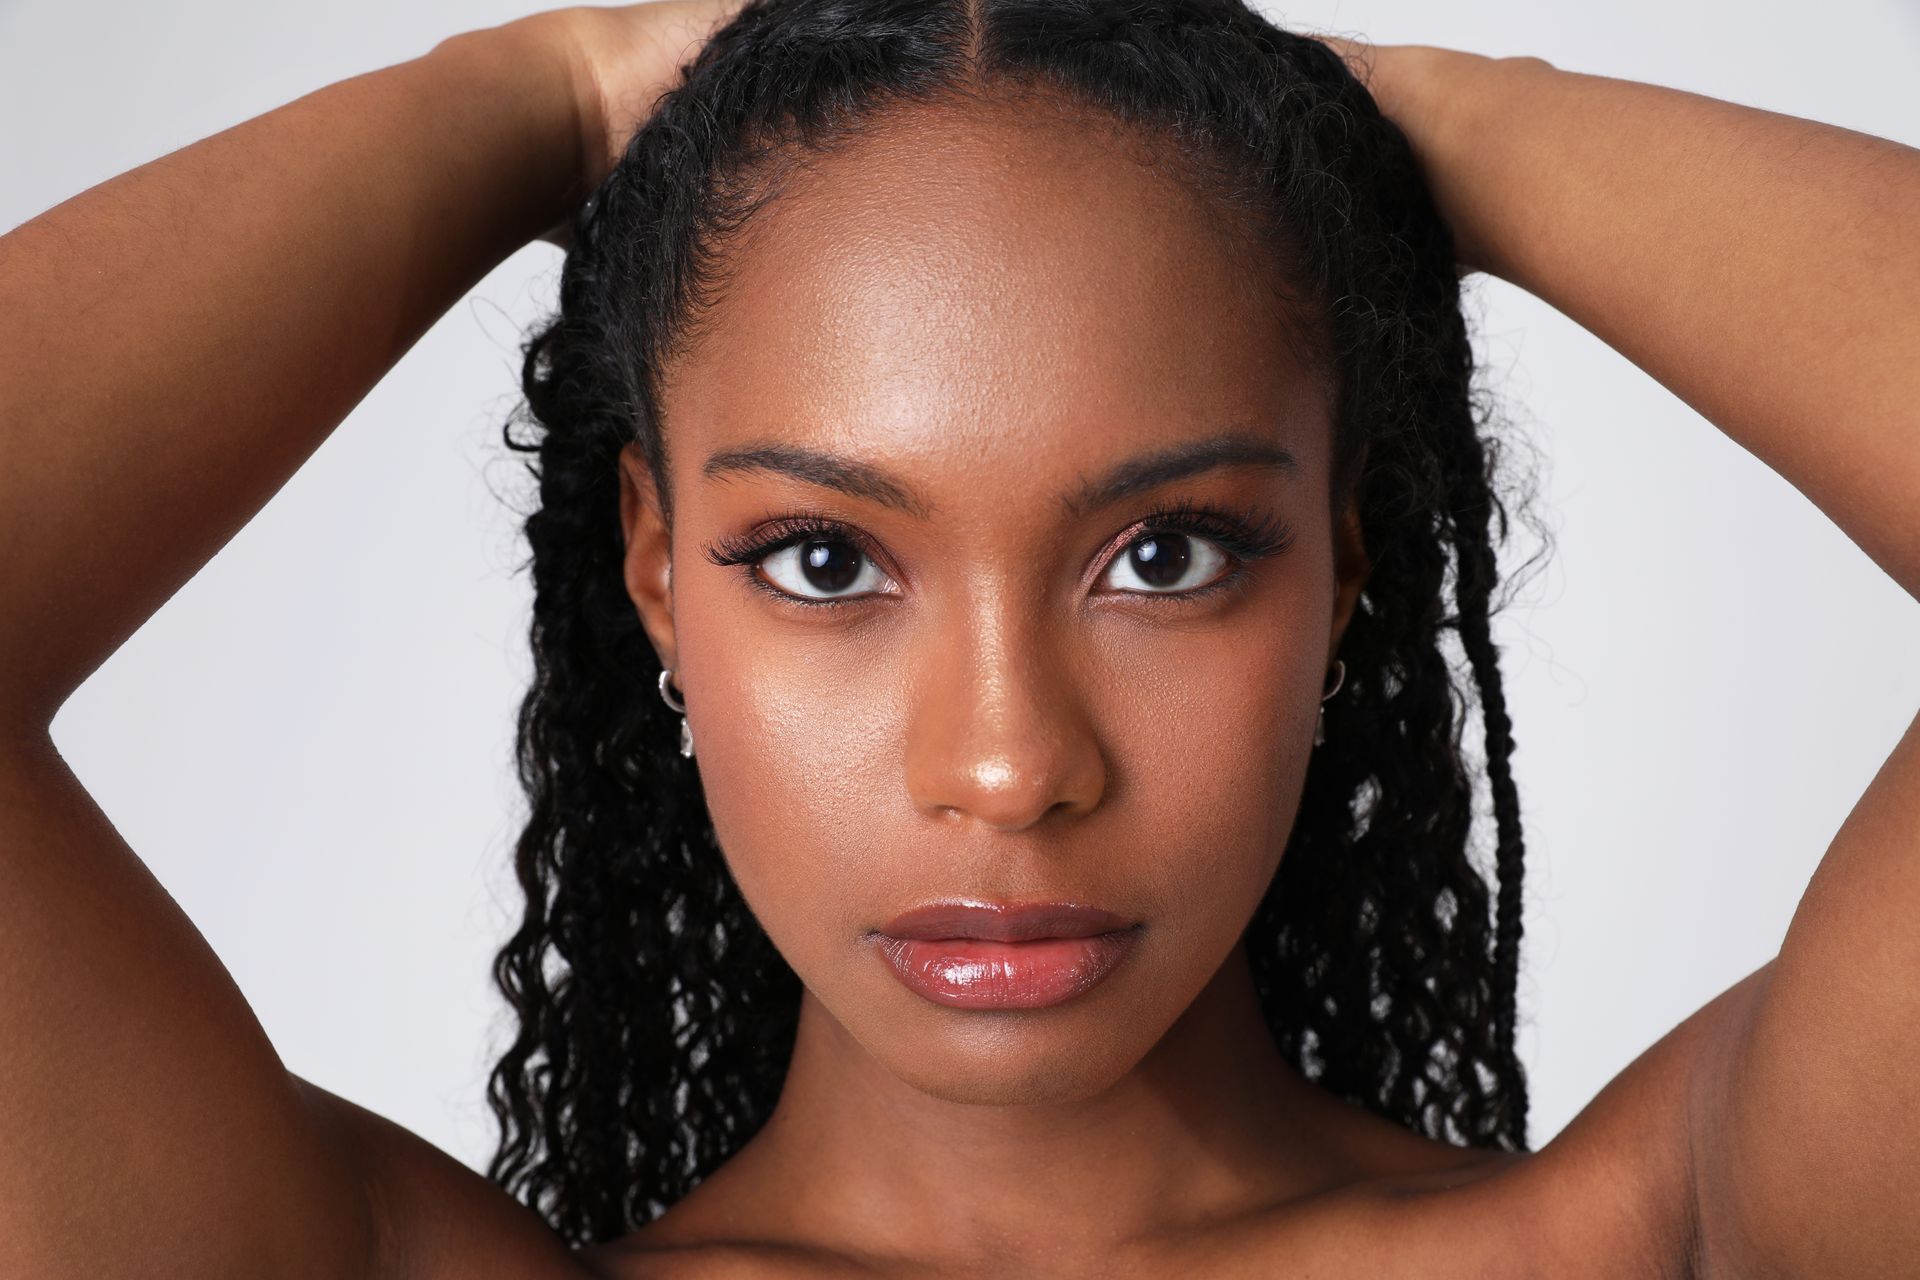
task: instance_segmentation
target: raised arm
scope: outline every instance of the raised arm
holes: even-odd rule
[[[63,764],[46,731],[66,695],[260,507],[440,313],[504,256],[562,220],[612,158],[611,92],[644,112],[692,45],[681,28],[721,7],[700,2],[562,11],[451,39],[422,57],[338,83],[90,189],[0,238],[0,457],[0,987],[0,1276],[553,1276],[573,1264],[532,1215],[426,1144],[288,1075],[220,963]]]
[[[575,186],[579,145],[561,71],[494,43],[461,37],[418,59],[335,84],[87,190],[0,238],[0,314],[10,318],[11,340],[0,344],[0,425],[9,466],[0,471],[0,591],[0,712],[15,731],[44,728],[65,696],[243,525],[445,309],[497,262],[559,218]]]
[[[1910,594],[1920,591],[1920,152],[1885,140],[1668,89],[1563,71],[1535,59],[1493,60],[1436,49],[1341,47],[1415,145],[1467,263],[1507,279],[1550,302],[1615,347],[1805,493]],[[1920,901],[1920,720],[1874,777],[1822,860],[1775,959],[1733,991],[1695,1042],[1687,1126],[1703,1256],[1713,1274],[1855,1276],[1904,1274],[1920,1243]]]

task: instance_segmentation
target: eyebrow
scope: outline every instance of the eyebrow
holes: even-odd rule
[[[1084,479],[1061,499],[1063,514],[1070,520],[1175,480],[1222,468],[1254,466],[1295,474],[1299,468],[1296,457],[1286,448],[1241,432],[1230,432],[1147,452],[1117,464],[1097,479]],[[912,487],[875,465],[831,452],[791,444],[767,442],[714,452],[703,465],[702,474],[709,479],[742,472],[775,472],[901,511],[920,519],[929,519],[936,507]]]

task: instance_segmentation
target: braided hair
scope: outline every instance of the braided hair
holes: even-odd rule
[[[514,855],[525,915],[496,958],[495,979],[519,1021],[488,1085],[501,1136],[488,1173],[575,1245],[609,1240],[655,1219],[752,1137],[773,1111],[795,1039],[802,986],[746,906],[717,847],[697,773],[677,752],[677,725],[654,689],[660,667],[624,587],[616,455],[635,442],[653,471],[672,527],[655,376],[710,300],[724,241],[777,192],[784,164],[884,121],[891,105],[1038,91],[1146,141],[1270,245],[1319,325],[1334,405],[1334,488],[1356,502],[1372,569],[1342,642],[1346,685],[1330,703],[1283,859],[1244,936],[1266,1022],[1283,1054],[1320,1086],[1415,1132],[1464,1146],[1526,1149],[1527,1087],[1514,1047],[1523,843],[1510,757],[1514,748],[1489,621],[1510,505],[1495,490],[1498,456],[1462,310],[1452,242],[1402,134],[1328,45],[1280,29],[1239,0],[752,0],[703,44],[575,221],[555,313],[527,339],[522,406],[503,433],[538,485],[524,531],[531,549],[533,681],[518,714],[516,763],[530,806]],[[1462,738],[1477,700],[1495,825],[1492,892],[1470,845],[1477,775]]]

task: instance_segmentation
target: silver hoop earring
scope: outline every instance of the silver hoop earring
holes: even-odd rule
[[[686,709],[684,703],[673,696],[669,685],[674,673],[671,669],[663,669],[659,677],[658,686],[661,697],[672,710],[684,713]],[[690,758],[694,755],[694,745],[688,721],[683,713],[680,724],[680,755]]]
[[[1332,686],[1323,693],[1321,700],[1322,706],[1318,715],[1313,743],[1317,747],[1325,742],[1324,720],[1324,704],[1343,687],[1345,674],[1345,665],[1343,660],[1336,659],[1334,664],[1335,676]]]

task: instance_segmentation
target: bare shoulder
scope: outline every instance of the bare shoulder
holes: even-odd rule
[[[587,1251],[582,1256],[594,1276],[609,1280],[856,1280],[896,1272],[899,1268],[798,1245],[769,1241],[706,1239],[669,1242],[665,1237],[648,1235],[643,1231]]]
[[[1236,1269],[1221,1256],[1206,1273],[1217,1277],[1343,1274],[1444,1278],[1554,1277],[1559,1280],[1707,1280],[1730,1272],[1716,1265],[1699,1232],[1693,1141],[1711,1099],[1702,1098],[1734,1040],[1764,969],[1737,984],[1674,1028],[1621,1071],[1563,1131],[1535,1153],[1469,1152],[1432,1143],[1424,1158],[1412,1147],[1397,1164],[1408,1172],[1373,1178],[1275,1210],[1232,1246],[1250,1265]]]
[[[605,1280],[608,1273],[595,1268],[591,1258],[570,1251],[536,1215],[491,1182],[400,1125],[303,1081],[317,1106],[328,1114],[336,1140],[347,1148],[364,1178],[376,1225],[378,1265],[370,1280]]]
[[[1762,973],[1754,974],[1699,1010],[1636,1058],[1551,1143],[1531,1153],[1466,1150],[1421,1138],[1376,1117],[1356,1118],[1348,1137],[1356,1163],[1396,1172],[1364,1177],[1252,1215],[1140,1260],[1139,1276],[1178,1274],[1206,1280],[1259,1280],[1328,1275],[1488,1280],[1548,1276],[1561,1280],[1707,1280],[1723,1274],[1700,1247],[1691,1146],[1702,1080],[1712,1080]],[[596,1275],[627,1280],[821,1280],[909,1271],[783,1243],[723,1238],[707,1230],[684,1232],[666,1221],[584,1255]]]
[[[1715,1078],[1737,1036],[1754,992],[1764,979],[1764,967],[1712,1000],[1656,1042],[1619,1073],[1566,1128],[1535,1153],[1498,1155],[1453,1177],[1431,1175],[1386,1181],[1361,1199],[1361,1211],[1377,1220],[1392,1216],[1418,1247],[1453,1260],[1444,1275],[1592,1277],[1656,1280],[1703,1280],[1723,1274],[1703,1247],[1700,1231],[1694,1147],[1703,1108],[1702,1086]]]

